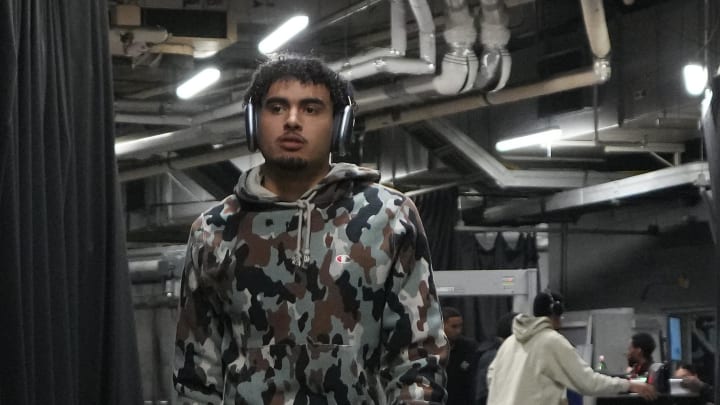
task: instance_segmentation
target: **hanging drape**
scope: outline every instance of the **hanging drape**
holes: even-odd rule
[[[435,271],[452,270],[472,270],[537,268],[537,255],[535,235],[521,233],[513,243],[508,243],[502,234],[494,234],[491,246],[484,246],[479,244],[475,234],[468,232],[459,232],[455,231],[459,216],[457,208],[458,188],[453,188],[417,195],[414,199],[427,233]],[[507,297],[441,297],[441,305],[456,307],[464,316],[464,334],[479,341],[491,339],[495,336],[495,324],[498,318],[512,309],[512,299]]]
[[[0,227],[3,239],[0,245],[0,345],[2,352],[0,383],[0,404],[17,405],[33,404],[82,405],[141,404],[136,344],[125,256],[125,241],[114,151],[111,63],[108,48],[107,2],[94,0],[56,1],[28,0],[5,0],[0,3],[0,195]]]

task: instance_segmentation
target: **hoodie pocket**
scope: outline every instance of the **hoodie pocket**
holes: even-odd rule
[[[236,386],[236,394],[241,398],[250,400],[254,397],[270,397],[294,398],[298,395],[303,396],[325,396],[336,399],[337,403],[361,404],[370,402],[368,398],[367,378],[361,361],[357,358],[358,348],[347,345],[315,344],[304,345],[270,345],[257,348],[247,348],[244,361],[240,359],[228,366],[228,382]]]

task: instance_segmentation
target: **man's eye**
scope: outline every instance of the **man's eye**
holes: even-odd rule
[[[311,105],[307,105],[305,109],[306,113],[311,114],[317,114],[319,110],[320,109],[316,107],[318,106]]]
[[[278,104],[270,104],[272,105],[268,105],[267,108],[270,112],[275,113],[279,113],[283,111],[284,109],[284,107],[282,105]]]

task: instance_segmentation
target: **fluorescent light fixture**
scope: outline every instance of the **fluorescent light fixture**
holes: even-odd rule
[[[690,95],[697,96],[702,95],[707,85],[707,71],[704,66],[697,64],[688,64],[683,67],[683,77],[686,90]]]
[[[502,152],[535,145],[546,145],[558,140],[563,139],[563,134],[561,128],[552,128],[528,135],[504,140],[496,143],[495,147],[497,151]]]
[[[272,53],[304,29],[306,28],[309,22],[309,18],[304,15],[301,15],[292,17],[266,37],[258,44],[258,49],[261,53],[266,54]]]
[[[215,83],[220,77],[220,71],[216,68],[210,67],[201,71],[188,80],[176,88],[176,95],[182,99],[188,99]]]

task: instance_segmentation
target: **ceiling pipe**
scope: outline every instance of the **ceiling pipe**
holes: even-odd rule
[[[152,136],[146,136],[136,139],[124,141],[120,140],[116,141],[115,146],[116,157],[121,159],[145,157],[154,154],[167,152],[171,150],[176,150],[204,144],[221,144],[235,139],[239,139],[239,135],[243,135],[241,128],[245,128],[243,119],[232,118],[203,124],[180,130]]]
[[[352,67],[370,61],[387,57],[395,58],[405,56],[407,45],[407,37],[406,16],[404,4],[404,0],[391,0],[391,44],[390,48],[381,48],[373,49],[367,52],[356,55],[344,60],[329,63],[329,67],[333,70],[340,72],[344,69]]]
[[[169,172],[173,170],[181,170],[225,161],[250,154],[245,144],[228,146],[206,153],[200,155],[167,159],[163,161],[140,167],[130,169],[120,170],[118,178],[120,182],[125,182],[154,176]]]
[[[116,100],[114,103],[114,111],[131,114],[154,114],[159,115],[172,114],[195,114],[207,109],[207,106],[200,105],[196,102],[187,102],[187,101],[171,103],[172,102],[139,100]]]
[[[476,39],[477,34],[466,0],[445,0],[447,15],[444,36],[449,48],[448,52],[443,57],[441,74],[429,77],[414,77],[406,79],[399,83],[356,92],[356,101],[360,106],[369,105],[399,98],[402,102],[402,96],[413,95],[438,95],[454,95],[471,89],[475,80],[478,68],[478,61],[472,47]]]
[[[167,30],[161,27],[125,26],[116,26],[110,28],[108,41],[111,54],[135,57],[143,53],[147,52],[150,46],[164,42],[170,37]]]
[[[348,18],[373,6],[385,0],[364,0],[358,2],[319,21],[314,23],[310,26],[300,35],[295,38],[308,37],[313,35],[330,26],[343,21]]]
[[[505,3],[500,0],[481,0],[481,22],[480,41],[484,47],[480,59],[480,68],[475,83],[475,88],[490,91],[496,91],[504,88],[510,75],[512,62],[511,56],[506,47],[510,38],[510,31],[508,27],[509,18],[506,12]]]
[[[354,80],[374,75],[383,72],[398,74],[424,75],[434,73],[436,68],[435,53],[435,27],[431,12],[426,0],[409,0],[419,31],[420,53],[420,59],[405,58],[407,42],[407,34],[405,10],[405,0],[391,0],[391,47],[377,49],[351,57],[347,60],[330,63],[330,68],[338,72],[345,80]]]
[[[707,186],[710,177],[707,162],[695,162],[678,166],[666,168],[601,184],[559,192],[546,197],[534,198],[512,202],[499,206],[488,208],[483,215],[484,219],[491,223],[509,221],[516,221],[567,209],[577,208],[593,204],[612,202],[621,199],[656,191],[690,184],[700,187]]]
[[[192,116],[182,115],[165,115],[162,105],[158,109],[160,115],[144,114],[120,113],[115,113],[115,122],[124,123],[131,123],[155,125],[164,125],[197,126],[209,122],[237,115],[242,115],[244,112],[244,101],[238,101],[223,105],[203,112],[199,112]]]
[[[594,68],[570,73],[546,80],[528,85],[505,89],[485,95],[478,94],[474,92],[452,99],[424,105],[406,110],[368,114],[365,119],[365,127],[367,131],[375,130],[387,127],[411,123],[491,106],[509,103],[589,86],[604,83],[603,75],[596,73]],[[358,104],[362,105],[359,100]]]
[[[615,180],[624,176],[614,173],[606,173],[582,170],[509,170],[491,154],[481,147],[470,137],[447,120],[441,119],[432,119],[425,122],[426,126],[431,129],[468,160],[472,162],[475,167],[494,181],[494,185],[500,188],[522,188],[535,189],[539,188],[554,189],[564,189],[580,187]]]
[[[602,0],[580,0],[589,43],[595,59],[591,67],[568,73],[540,82],[485,94],[474,91],[458,98],[412,108],[408,110],[368,115],[365,122],[367,131],[424,120],[495,105],[509,103],[574,89],[602,84],[609,80],[611,73],[611,67],[607,58],[610,52],[610,43]],[[358,92],[356,98],[357,103],[361,106],[391,101],[397,105],[403,101],[399,96],[399,90],[389,87],[386,92],[381,88]]]

